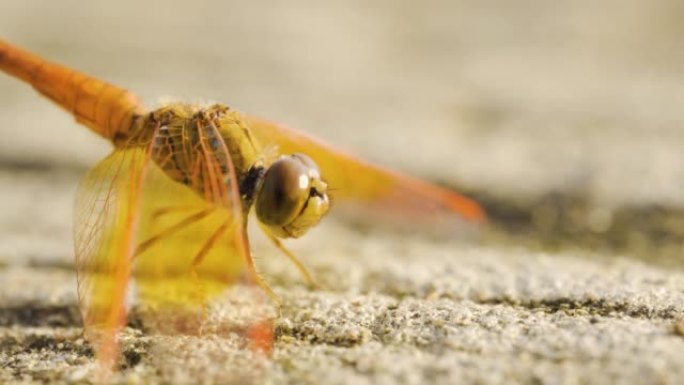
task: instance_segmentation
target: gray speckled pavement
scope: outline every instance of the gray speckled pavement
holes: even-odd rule
[[[240,109],[303,129],[384,164],[474,193],[488,208],[492,222],[475,236],[446,240],[358,225],[331,218],[292,246],[325,288],[308,291],[293,266],[259,238],[253,243],[260,269],[285,301],[276,321],[273,357],[265,358],[244,348],[234,335],[175,336],[150,334],[133,323],[123,332],[123,369],[112,378],[117,383],[422,384],[684,384],[684,113],[684,54],[681,49],[681,3],[675,0],[657,2],[521,1],[517,3],[445,1],[316,2],[307,0],[279,3],[193,1],[189,6],[122,1],[98,4],[9,0],[0,15],[0,37],[133,90],[152,105],[161,97],[184,100],[221,100]],[[92,350],[82,337],[72,257],[71,228],[74,193],[79,177],[110,148],[30,89],[3,75],[0,83],[0,384],[92,383],[95,371]],[[233,307],[219,307],[220,318],[236,318]]]

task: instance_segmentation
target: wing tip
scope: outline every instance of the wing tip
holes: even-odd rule
[[[465,219],[476,224],[482,224],[487,222],[487,214],[483,207],[475,201],[464,196],[451,192],[450,193],[451,197],[448,197],[445,203],[450,209],[460,215]]]
[[[395,178],[400,186],[411,191],[424,199],[428,199],[435,202],[443,208],[459,216],[469,222],[476,224],[484,224],[487,220],[487,215],[485,209],[473,199],[449,188],[440,186],[436,184],[403,174],[394,171],[384,170]]]

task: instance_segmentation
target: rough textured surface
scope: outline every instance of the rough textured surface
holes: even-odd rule
[[[294,268],[261,239],[254,242],[259,265],[285,301],[275,325],[275,350],[270,360],[251,353],[235,335],[175,336],[149,334],[134,321],[125,332],[119,383],[367,383],[678,384],[684,381],[684,142],[682,106],[684,102],[681,1],[587,1],[456,2],[444,1],[315,2],[303,0],[278,3],[196,1],[187,6],[122,1],[106,3],[10,1],[0,15],[0,36],[138,92],[153,106],[160,97],[224,101],[242,110],[303,128],[372,159],[472,193],[488,207],[492,222],[471,240],[441,240],[331,220],[291,246],[322,282],[324,290],[308,291]],[[91,349],[81,335],[72,258],[71,227],[74,191],[82,173],[107,152],[109,147],[22,84],[0,75],[0,325],[0,383],[91,383],[95,372]]]

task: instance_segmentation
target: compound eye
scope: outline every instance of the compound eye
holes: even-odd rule
[[[320,171],[317,164],[308,156],[302,153],[295,153],[290,156],[297,159],[308,168],[308,174],[310,178],[315,179],[320,179]]]
[[[255,203],[256,214],[263,223],[270,226],[286,226],[299,214],[308,199],[310,187],[309,166],[296,156],[282,158],[275,162],[266,172],[262,186]]]

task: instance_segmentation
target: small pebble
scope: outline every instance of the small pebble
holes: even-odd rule
[[[683,336],[684,338],[684,319],[682,319],[675,323],[674,328],[674,332],[676,335]]]

